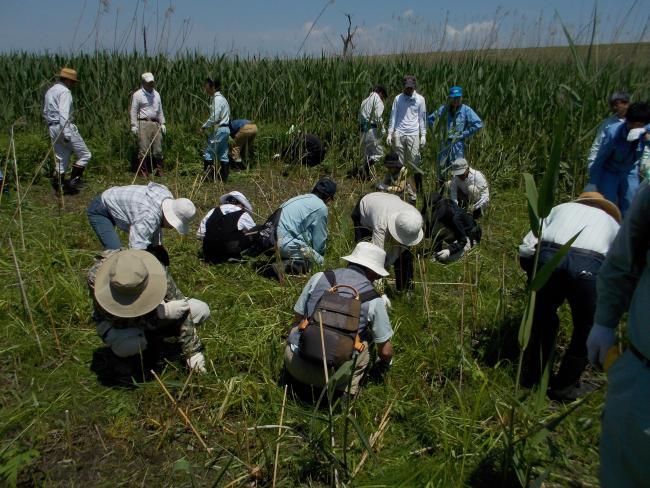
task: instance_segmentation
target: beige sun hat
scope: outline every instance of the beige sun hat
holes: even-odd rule
[[[155,81],[154,78],[153,74],[150,72],[146,72],[141,75],[141,78],[144,83],[152,82]]]
[[[64,67],[65,68],[62,68],[59,74],[59,78],[63,78],[71,80],[76,82],[78,81],[77,76],[77,71],[73,69]]]
[[[166,221],[182,235],[186,235],[189,230],[189,223],[194,217],[196,213],[196,209],[192,201],[186,198],[180,198],[176,199],[168,198],[162,201],[162,210]]]
[[[404,211],[394,214],[390,219],[388,223],[388,229],[392,237],[401,244],[407,246],[412,246],[416,245],[422,240],[424,233],[422,228],[423,224],[422,217],[418,211],[414,209],[412,210]]]
[[[464,174],[469,167],[467,160],[463,158],[458,158],[452,162],[451,167],[451,172],[453,176],[458,176]]]
[[[584,192],[579,195],[575,202],[601,209],[612,217],[617,223],[621,224],[622,216],[620,210],[614,203],[604,198],[602,194],[598,192]]]
[[[253,213],[253,208],[251,203],[249,201],[241,192],[237,191],[232,191],[228,193],[221,196],[219,200],[221,204],[225,204],[228,197],[231,197],[238,201],[249,213]]]
[[[376,245],[369,242],[359,242],[350,255],[340,258],[351,263],[357,264],[371,270],[380,276],[384,277],[389,275],[389,273],[384,267],[386,256],[386,254],[384,250]]]
[[[129,249],[114,253],[103,263],[97,271],[95,281],[94,295],[97,302],[105,311],[115,316],[123,318],[130,318],[142,316],[150,312],[163,301],[167,290],[167,281],[165,269],[155,256],[146,251],[135,249]]]

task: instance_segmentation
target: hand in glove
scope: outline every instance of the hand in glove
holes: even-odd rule
[[[166,125],[162,124],[160,127],[160,130],[163,135],[166,135]]]
[[[591,330],[586,343],[587,347],[588,355],[589,360],[593,366],[600,370],[602,370],[608,350],[615,344],[615,333],[614,329],[594,324]]]
[[[131,126],[131,133],[135,136],[139,135],[138,134],[138,127],[136,126]]]
[[[376,382],[380,382],[384,381],[386,375],[390,369],[392,362],[392,358],[390,362],[385,361],[380,358],[377,359],[368,373],[370,378],[371,379]]]
[[[424,147],[426,143],[426,136],[424,135],[423,134],[420,138],[420,148],[424,148]]]
[[[444,249],[434,254],[434,259],[438,261],[446,261],[449,259],[450,255],[451,254],[449,249]]]
[[[591,182],[584,187],[583,192],[597,192],[598,190],[597,186]]]
[[[386,143],[390,148],[392,146],[393,136],[393,132],[389,131],[387,136]]]
[[[380,297],[384,303],[387,310],[390,310],[392,307],[391,301],[390,300],[386,294],[382,294]]]
[[[376,189],[379,191],[387,191],[387,187],[386,185],[382,183],[379,183],[376,185]]]
[[[198,352],[193,354],[190,358],[187,359],[186,363],[188,367],[192,370],[197,373],[205,373],[207,372],[205,364],[205,358],[202,352]]]
[[[165,302],[158,305],[156,311],[157,315],[160,319],[173,320],[178,320],[182,318],[186,313],[190,311],[190,306],[187,300],[172,300],[174,301]]]

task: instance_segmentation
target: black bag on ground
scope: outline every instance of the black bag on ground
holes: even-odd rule
[[[245,233],[251,240],[251,244],[245,252],[244,254],[251,257],[255,257],[273,250],[275,249],[277,242],[277,226],[278,228],[282,208],[278,208],[272,213],[264,223],[256,226]]]
[[[319,300],[312,316],[306,318],[300,325],[300,333],[299,351],[301,358],[323,365],[323,349],[325,353],[325,362],[328,368],[337,368],[352,358],[354,351],[361,352],[364,347],[359,335],[360,317],[362,303],[379,297],[376,291],[372,290],[359,294],[357,290],[349,285],[341,284],[337,285],[334,272],[330,270],[323,273],[331,286],[329,290],[325,291]],[[339,290],[344,288],[352,291],[353,297],[347,297],[340,294]]]

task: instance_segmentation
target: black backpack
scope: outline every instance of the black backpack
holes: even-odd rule
[[[347,361],[351,359],[355,351],[360,353],[365,348],[359,334],[361,305],[380,296],[374,289],[360,294],[355,288],[344,284],[336,284],[336,278],[333,270],[324,272],[325,277],[331,286],[321,297],[315,307],[313,315],[304,319],[299,326],[300,330],[299,353],[302,358],[320,365],[323,365],[323,350],[325,355],[325,362],[328,368],[337,368]],[[353,291],[354,297],[345,297],[337,292],[342,288],[346,288]]]
[[[220,207],[216,207],[209,218],[206,223],[206,230],[203,242],[203,250],[204,258],[207,262],[216,263],[226,261],[231,258],[240,258],[243,251],[251,245],[251,239],[238,229],[237,226],[239,219],[245,211],[241,210],[224,215]]]
[[[251,240],[251,244],[244,254],[251,257],[255,257],[268,252],[275,250],[277,242],[277,226],[278,228],[282,208],[280,207],[273,212],[264,223],[254,227],[245,233]]]

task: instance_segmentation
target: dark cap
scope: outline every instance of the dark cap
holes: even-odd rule
[[[609,99],[609,103],[613,105],[614,103],[618,101],[629,102],[630,100],[630,94],[627,92],[619,91],[615,91],[610,95]]]
[[[335,194],[337,189],[337,185],[331,178],[327,177],[323,177],[317,181],[312,191],[312,192],[316,193],[316,192],[321,194],[327,197],[333,198]]]
[[[402,165],[396,152],[393,151],[391,152],[385,156],[384,162],[384,166],[388,168],[400,168],[404,165]]]
[[[406,75],[404,78],[404,87],[407,88],[416,88],[416,77],[412,75]]]

